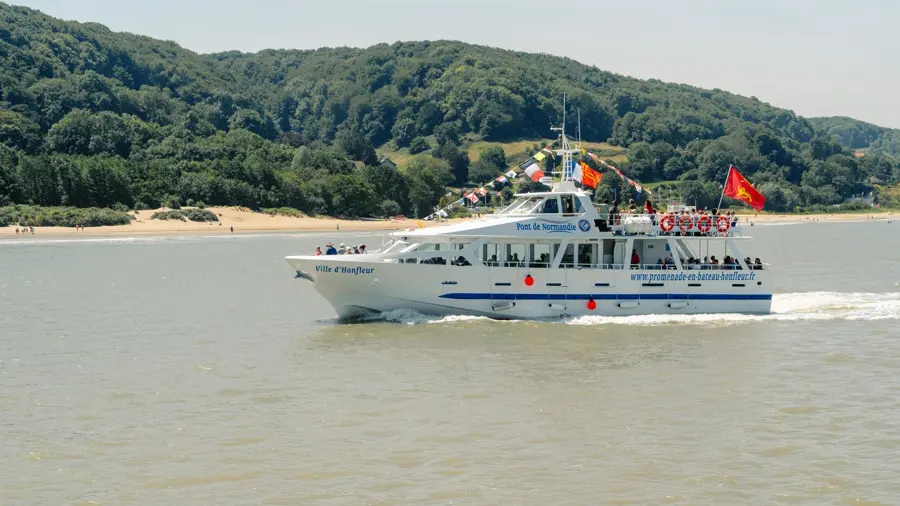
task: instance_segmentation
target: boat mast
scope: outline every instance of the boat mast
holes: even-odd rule
[[[563,121],[561,127],[554,127],[550,130],[560,132],[560,149],[553,151],[562,158],[562,170],[557,172],[552,173],[560,175],[561,182],[569,182],[573,180],[573,163],[575,154],[580,154],[582,150],[573,148],[569,143],[568,139],[565,133],[566,119],[566,105],[567,95],[564,93],[563,108]],[[579,138],[578,147],[580,147],[580,110],[578,114],[579,122]]]

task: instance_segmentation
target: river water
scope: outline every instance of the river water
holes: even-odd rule
[[[304,280],[295,280],[283,256],[308,252],[330,240],[378,245],[377,236],[276,235],[0,242],[0,501],[1,505],[124,504],[358,505],[833,504],[898,504],[900,493],[900,224],[877,223],[755,226],[756,240],[745,253],[774,264],[778,276],[772,316],[590,317],[549,322],[501,322],[475,318],[434,318],[405,312],[362,324],[338,324],[331,309]]]

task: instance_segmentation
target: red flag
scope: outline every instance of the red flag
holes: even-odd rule
[[[596,188],[602,178],[602,173],[596,171],[584,162],[581,162],[581,174],[580,181],[584,187]]]
[[[729,173],[724,191],[725,196],[742,201],[758,211],[762,210],[765,203],[765,197],[754,188],[750,183],[734,166],[730,166]]]

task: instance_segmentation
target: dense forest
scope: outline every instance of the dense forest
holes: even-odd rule
[[[257,53],[196,54],[173,43],[110,30],[98,24],[61,21],[31,9],[0,4],[0,205],[17,204],[135,209],[196,202],[264,208],[289,207],[313,214],[357,216],[430,213],[451,186],[479,185],[484,174],[503,172],[508,164],[501,148],[488,148],[476,163],[470,160],[465,143],[477,140],[498,142],[549,136],[549,127],[562,121],[562,94],[569,96],[569,113],[580,112],[582,137],[628,149],[622,171],[643,182],[665,181],[680,197],[705,206],[718,200],[718,187],[731,163],[739,167],[767,197],[771,211],[837,205],[849,197],[874,191],[879,199],[879,187],[900,181],[900,136],[895,131],[845,118],[806,119],[762,102],[721,91],[623,77],[561,57],[522,53],[447,41],[382,44],[365,49],[268,50]],[[415,154],[399,168],[379,160],[376,148]],[[612,190],[616,178],[607,178],[597,198]],[[868,147],[865,157],[854,153]]]

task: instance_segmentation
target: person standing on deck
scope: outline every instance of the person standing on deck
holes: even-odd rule
[[[639,269],[640,265],[640,257],[636,249],[633,249],[631,260],[631,268],[634,269]]]

